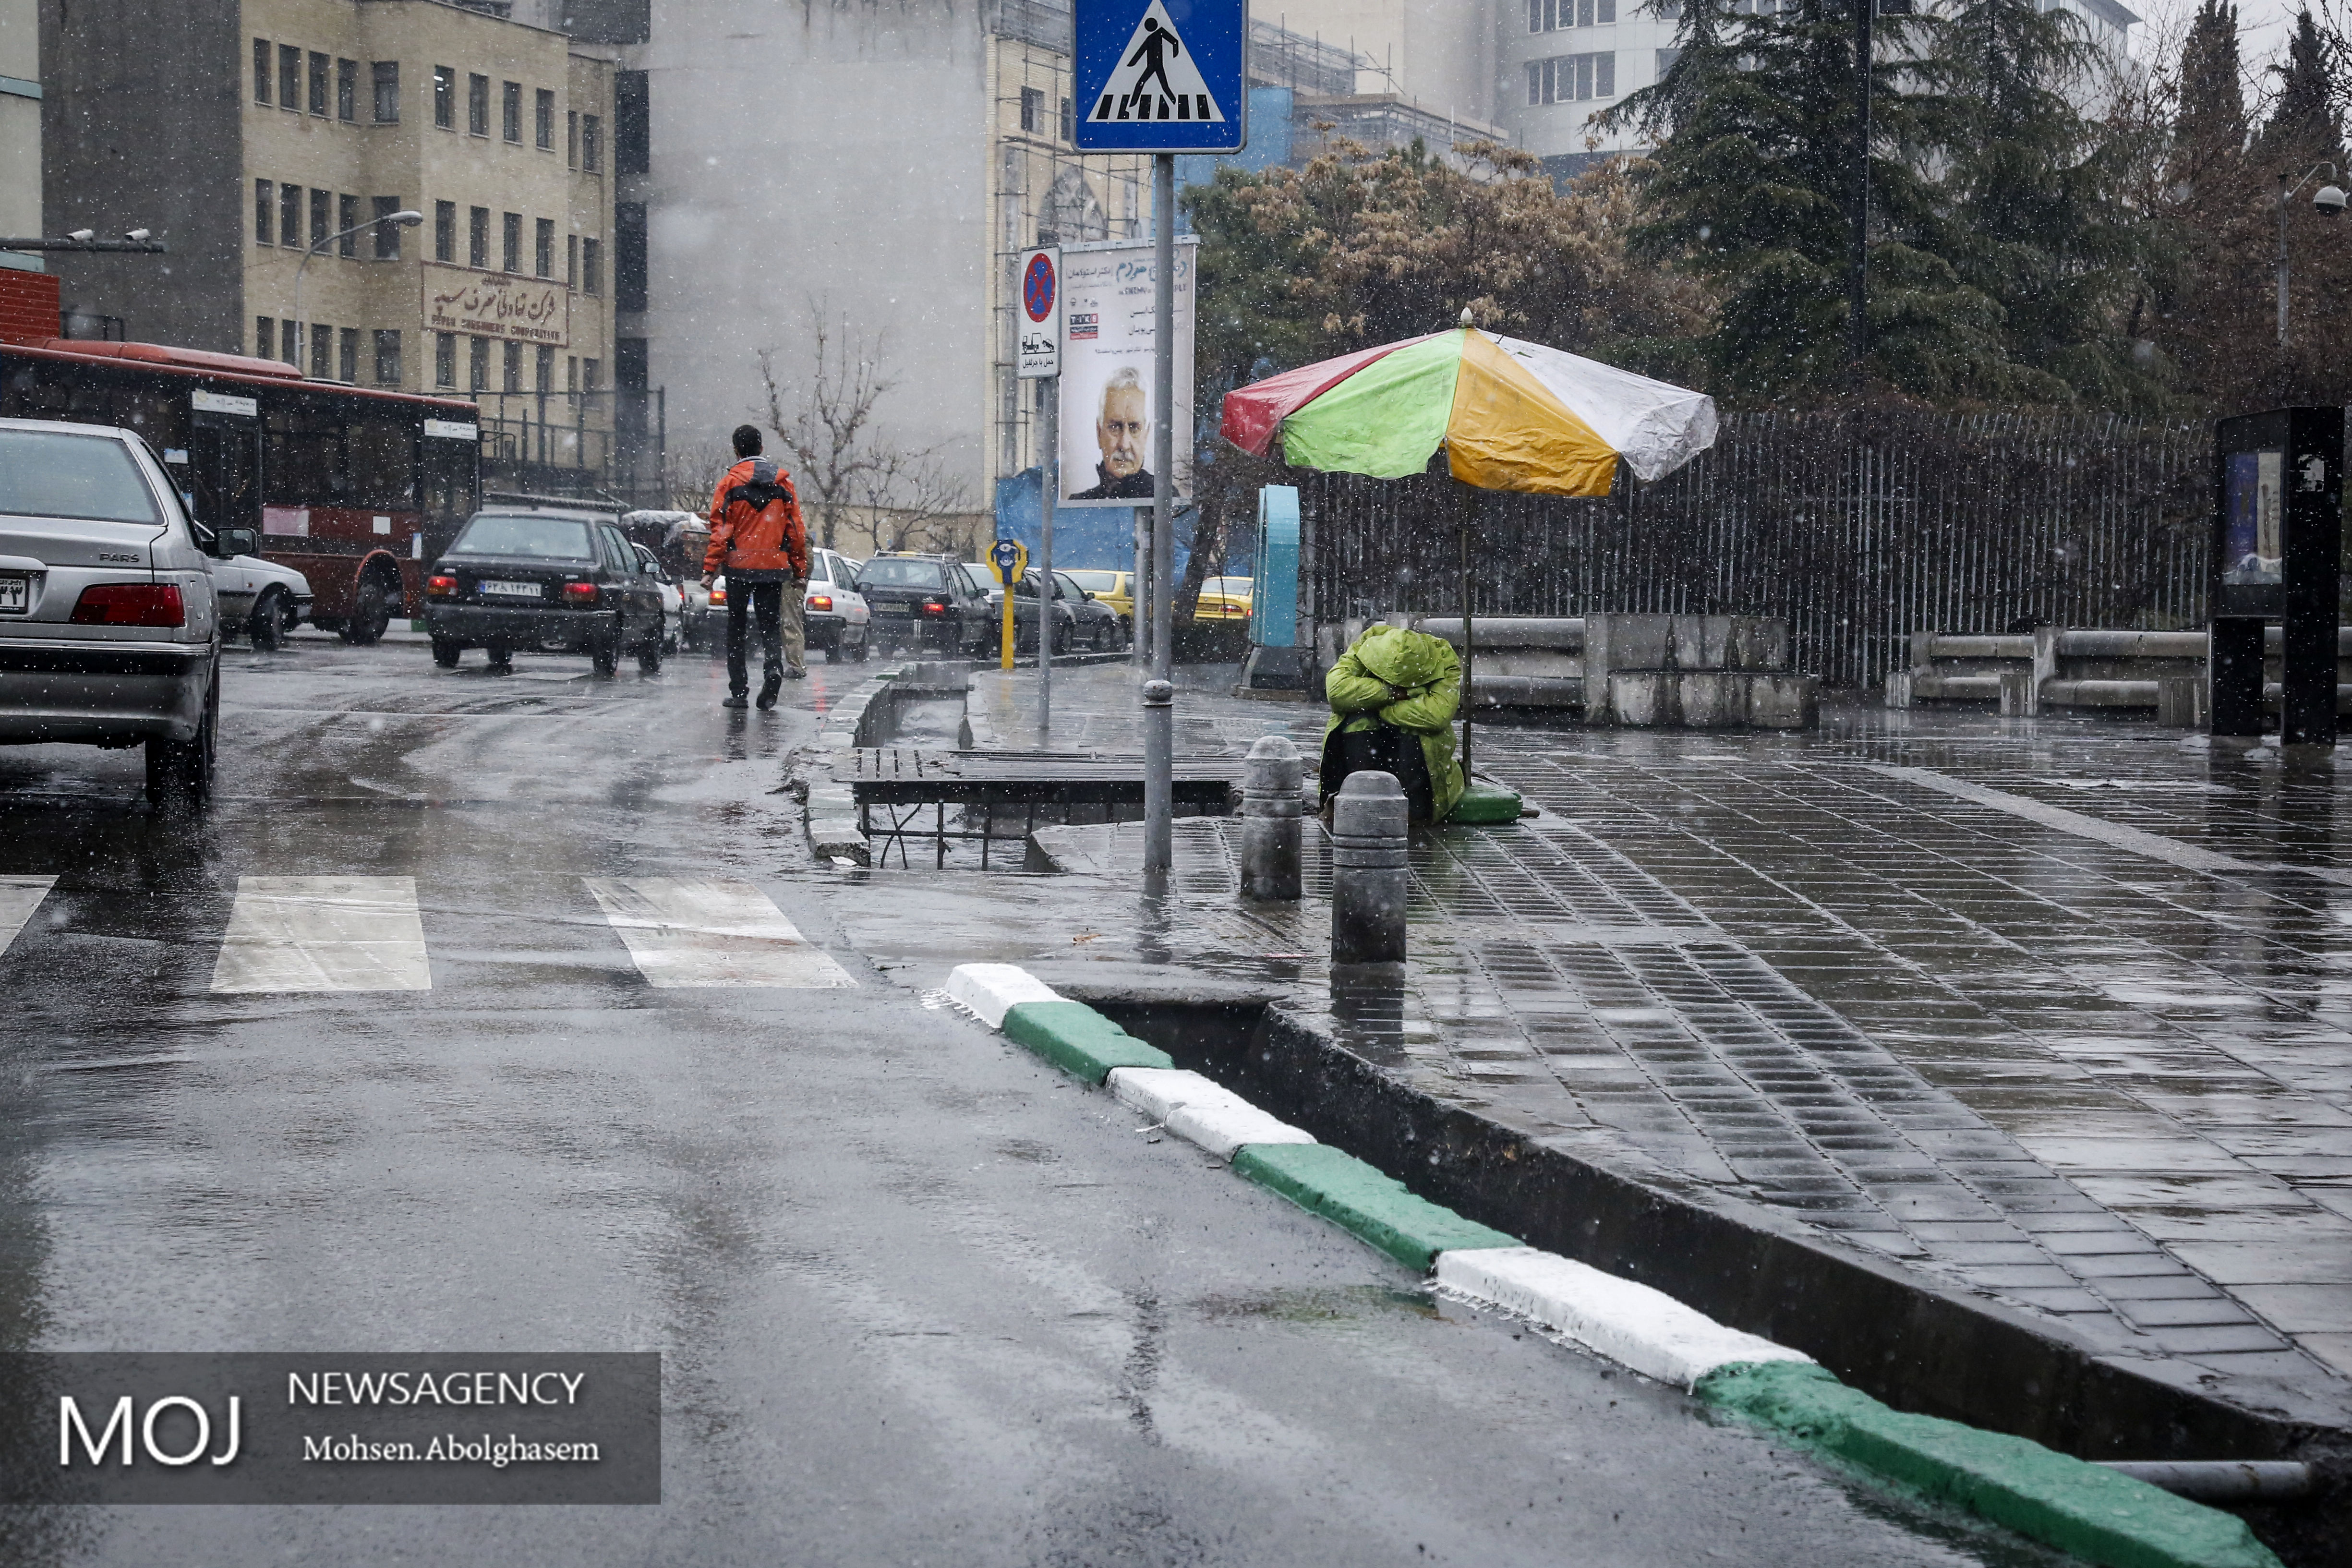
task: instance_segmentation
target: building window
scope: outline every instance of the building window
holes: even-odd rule
[[[279,244],[283,247],[298,248],[301,247],[302,188],[293,184],[281,184],[279,188]]]
[[[501,391],[509,395],[522,392],[522,343],[511,341],[502,343],[502,364]]]
[[[336,62],[336,118],[342,122],[354,122],[356,119],[356,97],[358,83],[358,61],[340,58]]]
[[[580,287],[583,292],[590,296],[599,296],[602,292],[601,241],[593,238],[583,238],[581,243]]]
[[[632,390],[646,390],[650,385],[648,344],[645,338],[618,338],[614,342],[616,385]]]
[[[564,390],[568,393],[577,393],[579,389],[579,361],[577,356],[567,356],[565,374],[566,378]]]
[[[625,175],[647,174],[650,167],[650,78],[645,71],[622,71],[614,77],[613,148],[614,173]]]
[[[1059,138],[1065,143],[1074,143],[1074,122],[1071,99],[1065,97],[1060,100],[1059,113]]]
[[[537,89],[535,95],[534,126],[535,146],[541,150],[552,151],[555,94],[550,89]]]
[[[436,201],[435,205],[435,260],[445,263],[454,262],[456,250],[457,209],[455,202]]]
[[[268,40],[257,37],[253,40],[254,99],[257,104],[268,105],[272,101],[270,73],[271,69],[271,46]]]
[[[436,333],[435,360],[435,383],[437,387],[454,388],[456,384],[457,342],[456,334],[448,332]]]
[[[600,363],[596,359],[589,358],[582,360],[582,391],[593,393],[598,388],[600,376]]]
[[[537,348],[536,360],[536,390],[542,392],[554,391],[555,348],[548,345],[541,345]]]
[[[509,142],[520,143],[522,138],[522,89],[520,82],[505,81],[502,85],[502,138]]]
[[[476,205],[468,210],[468,266],[478,269],[487,269],[488,266],[488,209]]]
[[[255,198],[255,241],[259,244],[271,244],[274,237],[274,182],[267,179],[257,179],[254,182]]]
[[[578,235],[567,235],[566,239],[566,251],[564,280],[567,287],[576,289],[579,284],[579,252],[580,243]]]
[[[646,309],[648,268],[645,204],[639,203],[617,204],[614,223],[615,249],[614,288],[616,309],[625,311],[641,311]]]
[[[256,332],[257,353],[258,357],[267,358],[271,355],[275,342],[275,320],[268,316],[258,316],[256,320]]]
[[[359,329],[344,328],[340,330],[338,350],[339,379],[346,383],[357,383],[360,334]]]
[[[478,336],[468,339],[468,390],[475,393],[487,392],[488,385],[488,340]]]
[[[455,73],[453,68],[436,65],[433,69],[433,118],[436,128],[455,129]]]
[[[373,118],[377,124],[397,123],[400,119],[400,68],[398,61],[378,61],[372,64],[373,92]]]
[[[1677,47],[1656,49],[1655,80],[1663,81],[1673,68],[1682,51]]]
[[[553,275],[554,222],[547,219],[538,219],[535,225],[535,275],[544,279]]]
[[[522,217],[520,214],[507,213],[502,216],[502,270],[509,274],[518,274],[521,269]]]
[[[402,331],[380,329],[374,331],[374,377],[378,385],[397,387],[403,380],[402,353]]]
[[[1042,89],[1024,87],[1020,89],[1019,122],[1021,131],[1027,133],[1036,133],[1044,130],[1045,104],[1045,95]]]
[[[1599,52],[1530,61],[1527,65],[1528,101],[1529,105],[1612,98],[1614,94],[1614,52]]]
[[[1616,20],[1616,0],[1528,0],[1529,31],[1535,32],[1614,24]]]
[[[331,193],[314,188],[309,194],[310,233],[309,248],[315,250],[324,246],[334,231],[331,226],[332,197]]]
[[[468,77],[467,129],[469,134],[486,137],[488,133],[489,79],[485,75],[471,72]]]
[[[358,196],[346,195],[339,197],[338,251],[342,258],[356,258],[357,232],[361,225],[360,204]]]
[[[310,328],[310,375],[313,379],[325,380],[331,378],[334,329],[313,323]]]
[[[278,47],[278,106],[287,110],[299,111],[301,100],[301,71],[302,51],[295,46],[281,44]]]
[[[579,161],[579,115],[577,111],[567,111],[566,145],[566,167],[577,169]]]
[[[399,198],[395,196],[377,196],[373,198],[374,225],[374,257],[380,260],[397,260],[401,255],[401,226],[391,221],[392,215],[400,210]]]
[[[281,320],[279,326],[279,352],[277,357],[288,363],[299,367],[299,331],[298,323],[291,320]]]
[[[582,169],[587,173],[600,173],[603,162],[601,118],[595,115],[583,115],[582,126]]]
[[[311,115],[324,118],[328,114],[331,81],[330,72],[331,63],[330,57],[320,52],[310,52],[308,57],[309,68],[307,107]]]

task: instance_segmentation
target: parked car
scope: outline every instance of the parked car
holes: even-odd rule
[[[514,505],[474,515],[426,579],[426,624],[436,665],[456,668],[466,647],[483,647],[494,669],[508,668],[519,648],[588,655],[600,677],[614,674],[619,658],[634,652],[646,674],[660,669],[666,634],[660,585],[606,513],[537,505]]]
[[[201,805],[211,795],[216,756],[221,625],[204,540],[162,462],[137,435],[116,427],[0,418],[0,744],[78,743],[113,748],[143,745],[150,799]],[[211,539],[211,549],[231,556],[250,554],[259,543],[251,531],[238,527]]]
[[[1126,571],[1073,569],[1067,574],[1071,579],[1117,616],[1123,638],[1131,643],[1134,636],[1133,574]]]
[[[1073,573],[1055,572],[1062,600],[1072,608],[1074,620],[1071,647],[1096,652],[1114,652],[1125,647],[1128,640],[1116,609],[1076,582]]]
[[[310,614],[314,596],[307,578],[297,570],[253,554],[240,554],[226,558],[210,557],[207,562],[225,632],[242,631],[256,651],[274,651],[282,647],[288,634]]]
[[[1195,622],[1246,621],[1250,616],[1253,578],[1246,576],[1212,576],[1204,579],[1195,612]]]
[[[1034,653],[1038,572],[1033,567],[1026,570],[1015,595],[1015,651]],[[985,563],[971,563],[968,570],[987,586],[991,620],[991,647],[1001,646],[1003,586],[996,582],[993,569]],[[1057,654],[1069,652],[1075,637],[1075,615],[1070,604],[1063,601],[1057,590],[1054,618],[1055,629],[1054,649]]]
[[[684,619],[684,595],[681,586],[656,552],[645,545],[632,541],[631,548],[643,568],[656,582],[663,609],[663,629],[662,650],[665,655],[676,653]]]
[[[724,652],[726,612],[725,580],[723,574],[715,577],[708,588],[701,584],[698,575],[683,579],[680,584],[683,605],[680,640],[686,648],[716,656]]]
[[[830,662],[867,659],[870,649],[872,613],[869,605],[856,586],[859,563],[831,550],[813,548],[810,553],[810,569],[804,590],[803,622],[806,647],[824,650]]]
[[[984,588],[953,557],[943,554],[890,552],[878,553],[857,572],[856,587],[872,612],[871,633],[885,653],[908,647],[956,656],[979,656],[993,646],[994,629]]]

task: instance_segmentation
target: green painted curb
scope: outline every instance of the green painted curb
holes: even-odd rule
[[[1519,1241],[1417,1196],[1371,1165],[1325,1144],[1252,1144],[1235,1152],[1234,1171],[1331,1220],[1402,1263],[1426,1272],[1440,1252],[1452,1249],[1517,1247]]]
[[[1694,1391],[1702,1401],[1767,1426],[1800,1442],[2106,1568],[2279,1568],[2278,1559],[2256,1540],[2242,1520],[2020,1437],[1988,1432],[1940,1418],[1899,1413],[1807,1363],[1770,1363],[1726,1365],[1700,1380]]]
[[[1474,781],[1466,784],[1446,821],[1458,825],[1499,825],[1515,823],[1520,819],[1523,801],[1517,793]]]
[[[1131,1036],[1087,1004],[1062,1000],[1017,1004],[1006,1011],[1002,1025],[1003,1033],[1064,1070],[1098,1086],[1111,1069],[1122,1067],[1168,1068],[1175,1066],[1169,1055]]]

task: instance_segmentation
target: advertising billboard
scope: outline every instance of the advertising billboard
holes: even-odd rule
[[[1148,240],[1063,247],[1060,268],[1064,336],[1060,384],[1060,492],[1056,507],[1138,507],[1152,503],[1154,299],[1154,244]],[[1175,243],[1173,377],[1175,395],[1171,437],[1174,495],[1188,498],[1192,485],[1195,239],[1184,236]]]

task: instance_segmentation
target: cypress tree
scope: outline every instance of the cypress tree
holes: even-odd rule
[[[2232,156],[2243,150],[2247,131],[2238,33],[2239,10],[2230,0],[2202,0],[2183,45],[2178,88],[2178,110],[2175,121],[2175,162],[2195,167],[2216,156]]]
[[[2290,40],[2287,63],[2281,69],[2281,90],[2263,132],[2262,149],[2267,159],[2283,166],[2290,162],[2301,168],[2319,160],[2343,163],[2343,135],[2327,52],[2310,9],[2300,11],[2294,34]]]

